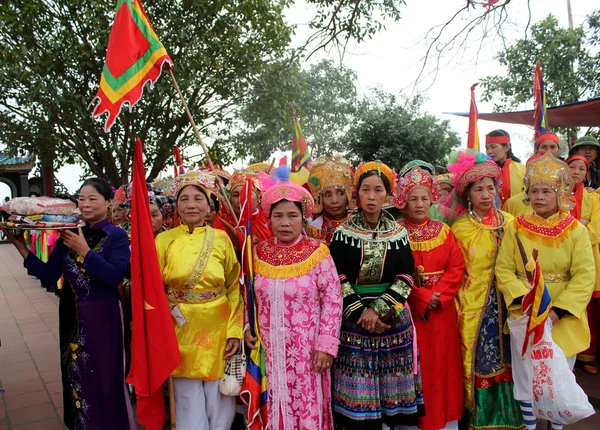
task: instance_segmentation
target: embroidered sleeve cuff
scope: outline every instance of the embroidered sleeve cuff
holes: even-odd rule
[[[378,299],[374,300],[370,307],[375,310],[378,315],[382,318],[388,314],[390,310],[394,308],[396,305],[405,303],[411,291],[411,287],[398,278]]]
[[[365,308],[359,296],[355,292],[350,283],[346,282],[342,286],[343,305],[344,309],[343,313],[343,317],[348,320],[354,323],[357,323],[365,309]]]
[[[340,341],[339,339],[328,335],[319,335],[315,349],[315,350],[319,351],[324,352],[334,357],[337,357],[338,348]]]

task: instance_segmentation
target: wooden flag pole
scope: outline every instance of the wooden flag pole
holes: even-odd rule
[[[168,380],[169,400],[170,422],[170,426],[171,430],[176,430],[176,414],[175,401],[174,390],[173,377],[169,376]]]
[[[219,179],[213,162],[209,154],[208,149],[204,143],[199,132],[183,95],[176,80],[171,68],[169,68],[169,73],[186,112],[195,134],[204,152],[210,168],[217,176],[217,181],[218,187],[228,209],[234,220],[236,225],[238,225],[239,221],[234,211],[230,201],[226,193],[222,183]]]

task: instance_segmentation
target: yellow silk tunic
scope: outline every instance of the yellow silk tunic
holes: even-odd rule
[[[243,326],[243,303],[240,291],[239,275],[240,267],[232,244],[226,233],[208,226],[198,227],[190,234],[187,226],[181,225],[173,229],[160,233],[156,239],[156,244],[163,281],[167,289],[167,296],[170,307],[177,304],[188,322],[182,327],[174,325],[182,359],[180,366],[173,373],[174,377],[195,378],[205,380],[217,380],[223,376],[225,363],[223,357],[228,338],[241,339]]]
[[[586,309],[594,289],[595,278],[593,254],[588,232],[579,222],[575,221],[557,237],[543,236],[521,226],[518,219],[508,227],[500,249],[496,271],[498,286],[502,293],[508,308],[517,317],[522,315],[520,303],[514,303],[515,299],[523,296],[529,291],[523,264],[516,240],[515,233],[519,236],[529,257],[534,248],[539,251],[538,259],[545,282],[551,297],[553,306],[570,312],[553,327],[553,339],[563,350],[566,356],[569,357],[587,349],[590,343],[590,333],[587,320]],[[539,226],[556,225],[562,215],[556,214],[546,220],[534,214],[525,215],[526,220]]]
[[[463,216],[455,221],[452,227],[452,231],[462,251],[466,265],[465,277],[457,296],[456,301],[458,312],[458,326],[463,367],[463,380],[465,391],[465,406],[470,409],[473,407],[473,398],[474,376],[473,371],[475,358],[474,354],[479,327],[489,286],[493,281],[493,272],[497,248],[494,230],[467,216]],[[502,212],[506,220],[505,227],[513,221],[513,217],[509,214]]]
[[[523,191],[524,187],[524,183],[523,179],[525,175],[526,169],[524,165],[515,161],[512,161],[509,167],[510,173],[510,179],[511,197],[516,195]]]

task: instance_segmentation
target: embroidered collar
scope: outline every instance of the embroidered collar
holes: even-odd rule
[[[294,245],[282,245],[275,237],[260,243],[256,246],[255,259],[255,270],[257,274],[271,278],[289,278],[304,275],[317,266],[330,255],[327,247],[316,240],[306,236],[302,236]]]
[[[362,241],[375,242],[397,242],[401,241],[405,246],[408,242],[408,234],[406,229],[397,223],[393,217],[389,212],[382,210],[378,225],[375,229],[371,228],[364,218],[362,211],[360,211],[355,215],[349,218],[346,223],[340,225],[334,234],[334,239],[343,240],[346,244],[350,238],[352,247],[356,244],[360,249]]]
[[[534,213],[528,213],[517,218],[517,233],[522,234],[531,240],[552,247],[559,247],[562,242],[567,238],[569,234],[577,225],[577,220],[568,212],[562,211],[545,219]]]
[[[439,221],[427,218],[423,223],[419,224],[414,223],[405,218],[397,222],[401,225],[405,227],[408,233],[411,249],[414,251],[429,251],[445,243],[449,229],[447,225]]]

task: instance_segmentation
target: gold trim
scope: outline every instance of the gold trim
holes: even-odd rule
[[[563,282],[567,282],[571,281],[571,273],[542,273],[542,276],[545,282],[556,283]],[[524,274],[518,273],[517,274],[518,279],[527,280],[527,278]]]
[[[210,302],[222,297],[227,293],[224,287],[216,287],[218,288],[185,290],[169,289],[167,292],[167,298],[169,302],[177,303],[200,304]]]
[[[209,226],[206,226],[205,235],[205,239],[200,253],[196,261],[190,267],[191,274],[184,286],[183,290],[191,290],[196,285],[197,285],[203,276],[213,247],[215,234],[213,228]]]
[[[273,266],[266,262],[261,260],[256,256],[254,260],[254,269],[256,274],[273,279],[282,279],[303,276],[322,263],[330,254],[328,247],[322,243],[307,259],[301,262],[293,264],[277,266]]]
[[[413,242],[410,238],[410,232],[409,235],[409,243],[412,251],[424,251],[422,252],[430,251],[444,244],[447,239],[448,233],[450,229],[445,223],[437,237],[425,241]]]

